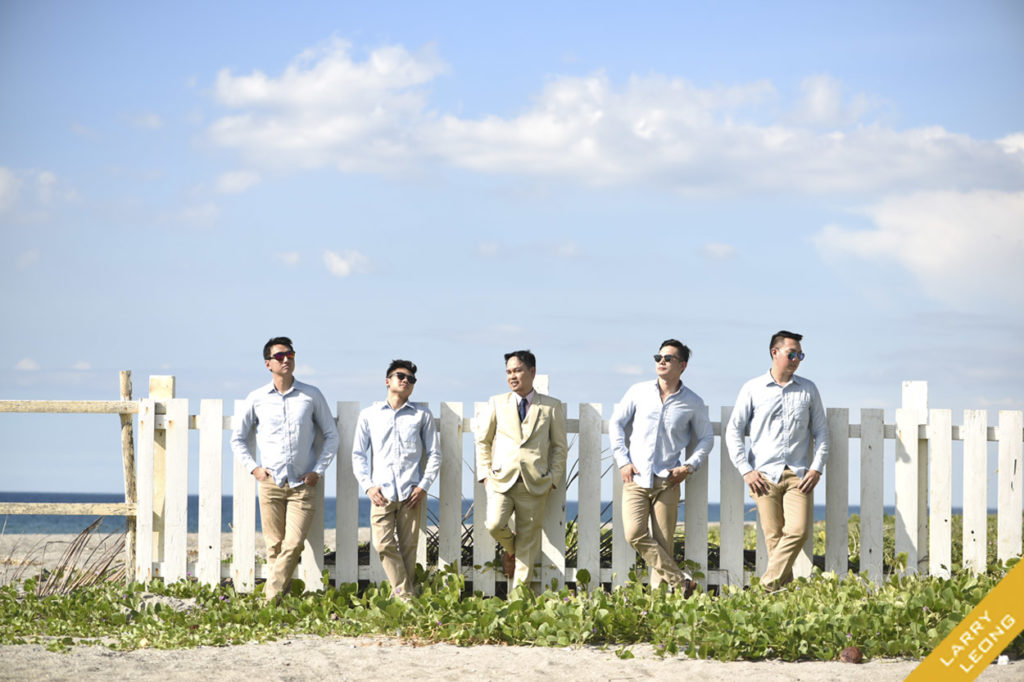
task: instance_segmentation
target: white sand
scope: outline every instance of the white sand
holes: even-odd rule
[[[51,653],[40,645],[0,646],[0,680],[192,680],[204,678],[222,680],[354,680],[375,678],[420,680],[497,679],[507,676],[525,680],[711,680],[752,682],[786,680],[862,680],[874,682],[904,679],[918,663],[911,660],[877,660],[859,665],[838,663],[722,662],[656,657],[651,646],[641,645],[629,647],[636,658],[622,661],[610,650],[596,648],[564,649],[485,645],[458,647],[449,644],[413,645],[397,639],[377,637],[347,638],[298,637],[271,643],[175,650],[139,650],[121,653],[98,646],[77,646],[69,653]],[[13,568],[8,561],[22,561],[34,547],[32,570],[54,566],[74,536],[0,535],[0,579]],[[981,680],[1024,680],[1024,660],[987,668]],[[224,552],[231,551],[228,537]],[[190,547],[195,547],[195,538],[190,536]]]

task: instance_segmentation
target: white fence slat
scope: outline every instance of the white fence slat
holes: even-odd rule
[[[1024,412],[1003,410],[999,412],[998,444],[998,477],[997,560],[1004,561],[1022,555],[1022,528],[1021,517],[1024,500],[1022,496],[1022,469],[1024,469],[1024,444],[1021,439],[1024,428]]]
[[[731,415],[732,406],[721,407],[722,436],[719,441],[719,450],[721,455],[720,476],[720,569],[725,573],[727,584],[741,587],[744,583],[744,499],[745,487],[742,477],[730,459],[724,431]]]
[[[801,549],[796,558],[793,565],[793,574],[795,578],[811,576],[813,568],[813,556],[814,534],[813,530],[814,518],[814,508],[815,490],[809,494],[810,500],[807,510],[807,517],[806,522],[811,529],[806,540],[804,545]]]
[[[902,407],[916,411],[917,429],[917,514],[916,552],[917,556],[916,568],[919,573],[927,570],[928,540],[928,444],[921,427],[927,424],[928,414],[927,381],[904,381],[902,385]]]
[[[336,497],[335,570],[334,577],[337,584],[350,583],[357,583],[359,579],[358,552],[359,536],[359,495],[366,491],[359,491],[353,472],[351,457],[356,426],[360,409],[360,403],[352,401],[337,401],[336,406],[336,423],[339,434],[339,446],[336,461]]]
[[[305,541],[299,564],[295,571],[294,576],[302,580],[306,591],[318,592],[323,590],[322,574],[324,562],[324,519],[325,485],[322,479],[316,486],[313,492],[315,507],[313,521]]]
[[[172,399],[166,401],[166,484],[164,538],[164,558],[162,575],[167,582],[175,582],[187,577],[187,536],[188,522],[187,515],[188,481],[189,403],[188,399]]]
[[[461,569],[462,507],[463,443],[463,404],[459,402],[441,402],[440,433],[442,457],[438,488],[439,509],[438,530],[439,537],[438,556],[438,569],[443,569],[448,566],[454,566],[457,570]]]
[[[987,475],[988,471],[987,454],[987,410],[964,410],[963,443],[963,504],[963,567],[975,573],[985,572],[986,567],[987,519]]]
[[[865,408],[861,412],[860,440],[860,574],[876,582],[881,582],[883,575],[883,549],[884,507],[883,503],[884,455],[884,410],[875,408]]]
[[[618,467],[613,464],[612,469],[613,493],[613,528],[612,551],[612,587],[623,586],[628,582],[630,573],[636,562],[636,552],[626,539],[622,514],[622,498],[623,484]]]
[[[539,558],[540,570],[534,573],[538,577],[542,588],[550,588],[555,580],[559,588],[565,584],[565,535],[566,513],[566,490],[564,482],[559,482],[558,487],[548,494],[544,516],[541,553]],[[563,417],[568,421],[566,403],[561,403]]]
[[[952,410],[931,410],[928,427],[930,488],[929,493],[929,575],[947,578],[951,575],[951,514],[952,492]]]
[[[200,412],[197,425],[199,430],[199,477],[198,524],[196,577],[201,583],[214,586],[221,580],[222,528],[223,446],[224,439],[223,418],[223,401],[218,399],[202,399],[200,405]]]
[[[147,584],[153,577],[153,514],[154,466],[153,462],[155,445],[155,402],[151,399],[139,400],[139,425],[136,476],[136,484],[138,496],[136,530],[136,561],[134,580]]]
[[[577,533],[577,553],[576,570],[586,569],[591,575],[591,586],[598,586],[601,578],[600,568],[601,516],[602,430],[602,405],[598,403],[579,403],[578,476],[577,496],[578,500]]]
[[[895,507],[895,553],[905,554],[907,559],[905,573],[916,573],[918,564],[918,550],[917,535],[919,507],[918,500],[918,413],[915,409],[899,408],[896,412],[897,439],[896,446],[894,477]]]
[[[256,480],[235,457],[232,457],[233,465],[233,509],[231,578],[235,589],[241,592],[252,592],[255,585],[255,536],[256,514]],[[234,404],[233,423],[238,420],[245,408],[245,400],[236,400]],[[255,450],[255,441],[254,434],[250,434],[250,448]]]
[[[849,565],[849,408],[828,408],[827,415],[830,436],[829,441],[830,456],[825,472],[826,522],[826,538],[825,571],[834,573],[841,578],[847,575]]]
[[[474,499],[472,515],[473,529],[473,588],[488,596],[494,595],[497,575],[500,571],[500,561],[497,568],[486,565],[495,561],[495,541],[486,528],[485,523],[487,511],[487,503],[486,486],[479,480],[487,472],[477,472],[476,467],[476,454],[474,445],[472,468],[474,475]],[[484,411],[488,409],[488,402],[475,402],[473,423],[478,424]]]
[[[710,467],[709,456],[704,465],[684,482],[685,488],[684,522],[685,532],[684,560],[697,563],[700,572],[705,574],[705,578],[697,580],[706,588],[707,584],[708,558],[708,472]],[[696,448],[696,442],[692,438],[686,449],[686,457],[691,456]]]

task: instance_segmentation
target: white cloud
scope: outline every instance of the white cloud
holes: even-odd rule
[[[579,256],[581,252],[581,249],[578,243],[574,241],[567,241],[556,245],[554,248],[555,255],[560,258],[573,259]]]
[[[995,189],[1012,191],[1024,184],[1024,154],[1016,153],[1024,142],[1012,135],[999,141],[977,139],[934,126],[900,131],[866,118],[873,105],[869,95],[844,96],[842,82],[824,73],[805,78],[799,95],[788,100],[767,80],[703,88],[681,78],[658,74],[635,76],[619,87],[601,72],[585,76],[553,76],[516,115],[469,118],[428,109],[426,87],[447,69],[430,48],[414,55],[401,46],[380,47],[361,61],[353,57],[350,44],[337,40],[301,54],[277,76],[257,71],[240,76],[224,69],[217,76],[213,94],[231,112],[217,119],[207,131],[214,143],[237,150],[251,162],[277,168],[285,164],[303,168],[334,167],[342,171],[381,172],[440,163],[484,173],[563,178],[594,185],[633,183],[658,184],[678,191],[728,193],[750,191],[855,192]]]
[[[35,174],[37,195],[41,203],[49,203],[52,198],[55,187],[57,183],[57,177],[54,173],[47,171],[41,171]]]
[[[217,181],[217,190],[222,193],[229,194],[239,193],[243,192],[259,183],[261,179],[258,173],[250,171],[234,171],[222,174]]]
[[[300,260],[300,254],[297,252],[279,252],[274,254],[274,258],[289,266],[295,266],[299,264]]]
[[[1024,133],[1015,133],[1004,137],[997,141],[1007,154],[1018,153],[1024,153]]]
[[[90,138],[94,138],[97,136],[95,131],[81,123],[73,122],[70,127],[72,132],[82,137]]]
[[[302,167],[333,165],[345,170],[372,168],[381,170],[409,156],[412,141],[406,138],[416,133],[415,123],[424,115],[426,100],[421,87],[445,70],[445,66],[429,48],[414,56],[400,46],[379,47],[360,62],[353,60],[349,43],[335,39],[322,47],[302,53],[276,78],[259,71],[237,76],[224,69],[218,74],[214,88],[215,98],[228,107],[242,112],[215,120],[208,132],[217,144],[241,150],[246,156],[278,164],[290,162]]]
[[[36,371],[40,369],[40,366],[33,359],[29,358],[23,358],[16,364],[14,368],[19,371]]]
[[[205,203],[187,206],[182,209],[177,215],[175,219],[188,224],[200,226],[205,226],[213,223],[220,217],[220,209],[214,202]]]
[[[134,115],[128,117],[129,122],[134,126],[142,129],[155,130],[161,128],[163,124],[162,118],[156,113],[149,112],[140,114]]]
[[[77,371],[87,371],[91,369],[91,364],[85,361],[79,361],[74,364],[71,368]]]
[[[863,210],[876,226],[870,230],[857,230],[829,224],[814,237],[820,252],[829,257],[853,257],[875,262],[893,262],[911,274],[929,297],[953,304],[981,303],[993,300],[1024,304],[1024,226],[1024,191],[1015,193],[981,190],[970,192],[924,192],[890,198]]]
[[[28,269],[35,265],[39,260],[40,253],[38,248],[33,248],[20,253],[16,260],[15,267],[17,271],[23,271]]]
[[[721,243],[706,243],[701,248],[701,253],[707,258],[713,260],[726,260],[735,256],[736,252],[735,247],[729,244]]]
[[[336,252],[327,250],[323,254],[324,263],[330,273],[337,277],[347,277],[353,274],[367,272],[369,268],[369,259],[359,251],[351,250]]]
[[[486,243],[480,243],[477,247],[477,254],[483,257],[492,257],[497,256],[500,252],[501,248],[499,244],[491,242]]]
[[[0,213],[8,211],[15,205],[20,191],[21,181],[12,170],[5,167],[0,167]]]
[[[613,368],[613,371],[618,374],[630,376],[635,376],[642,375],[644,371],[641,367],[634,365],[618,365]]]

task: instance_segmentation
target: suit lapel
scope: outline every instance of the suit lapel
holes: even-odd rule
[[[533,403],[530,406],[525,420],[522,424],[522,443],[531,437],[537,422],[539,414],[539,406],[540,394],[535,394]]]

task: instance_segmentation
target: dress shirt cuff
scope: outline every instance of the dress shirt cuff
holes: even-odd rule
[[[689,458],[683,461],[682,465],[691,467],[693,474],[700,470],[703,464],[703,453],[696,453]]]
[[[823,474],[825,469],[825,458],[820,456],[816,456],[810,464],[809,468],[817,471],[821,474]]]
[[[244,455],[240,460],[240,464],[245,471],[250,474],[257,468],[260,466],[256,460],[250,455]]]
[[[631,463],[630,459],[627,452],[619,452],[617,451],[613,453],[613,457],[616,464],[619,469]]]

